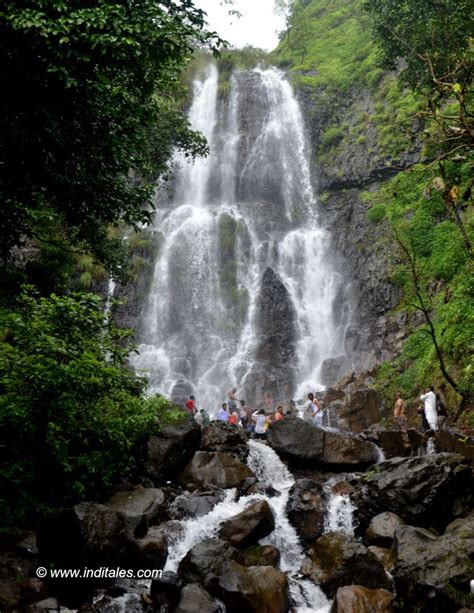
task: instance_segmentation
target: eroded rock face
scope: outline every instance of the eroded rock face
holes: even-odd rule
[[[287,506],[287,512],[288,518],[296,530],[301,539],[305,541],[312,541],[322,535],[324,528],[326,505],[321,484],[311,479],[298,479],[290,490]]]
[[[273,531],[275,527],[275,521],[270,507],[266,501],[258,501],[251,504],[240,513],[222,523],[219,533],[219,537],[237,548],[244,548],[254,544],[260,539],[265,537]]]
[[[384,547],[390,547],[392,543],[393,537],[395,532],[398,527],[405,524],[402,518],[395,514],[390,512],[384,512],[372,518],[365,534],[366,541],[374,545],[378,545]]]
[[[191,484],[199,487],[212,485],[223,488],[238,487],[247,477],[254,477],[253,473],[248,467],[231,456],[222,453],[214,452],[197,451],[190,462],[179,476],[179,481],[185,485]]]
[[[341,533],[332,532],[324,535],[317,540],[308,551],[308,556],[303,563],[302,572],[320,586],[328,596],[334,597],[339,587],[354,584],[360,585],[370,588],[378,588],[391,589],[391,583],[382,565],[372,553],[363,545],[351,536]]]
[[[323,430],[312,425],[296,416],[290,416],[282,420],[272,423],[267,432],[267,438],[270,445],[281,455],[297,462],[307,464],[318,464],[336,466],[359,466],[368,465],[376,461],[377,455],[375,447],[369,442],[357,438]]]
[[[201,432],[195,421],[188,411],[175,407],[176,410],[181,412],[182,418],[178,420],[166,421],[162,419],[158,424],[157,433],[150,436],[146,443],[144,467],[149,477],[155,481],[159,481],[165,477],[173,477],[187,464],[195,451],[199,448],[201,437]]]
[[[241,428],[237,428],[221,421],[212,421],[208,427],[204,429],[200,448],[204,451],[225,453],[234,457],[240,461],[244,462],[248,455],[248,447],[247,442],[249,438],[248,433]]]
[[[391,613],[394,594],[384,589],[369,589],[363,586],[355,585],[351,585],[342,587],[338,589],[330,613]]]
[[[267,267],[262,278],[261,289],[257,304],[256,319],[256,325],[259,335],[255,362],[245,381],[246,394],[250,404],[261,404],[266,394],[270,394],[276,399],[282,392],[286,398],[292,398],[296,378],[295,363],[295,351],[296,333],[294,323],[294,311],[289,293],[274,269]]]
[[[474,607],[474,596],[470,594],[469,583],[474,576],[474,516],[464,519],[459,519],[450,524],[442,536],[437,537],[427,530],[410,526],[401,526],[396,531],[390,556],[393,567],[392,571],[397,597],[397,604],[405,610],[457,611],[461,606]]]
[[[454,516],[457,498],[468,495],[472,490],[472,472],[461,455],[444,453],[411,458],[395,458],[376,465],[366,474],[362,476],[356,492],[357,516],[362,526],[367,526],[371,518],[380,513],[387,511],[397,514],[407,522],[425,526],[444,527]]]

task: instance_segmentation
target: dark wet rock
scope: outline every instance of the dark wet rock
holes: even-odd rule
[[[56,598],[50,597],[52,598],[47,598],[34,603],[26,607],[25,613],[49,613],[59,610],[59,603]]]
[[[221,421],[212,421],[208,427],[204,429],[202,433],[201,450],[205,451],[225,453],[234,457],[238,460],[244,462],[248,455],[248,447],[247,443],[249,436],[247,432],[241,428],[237,428]]]
[[[220,605],[213,600],[209,593],[197,584],[190,584],[183,587],[178,605],[174,612],[175,613],[217,613],[222,610]]]
[[[296,416],[291,416],[282,420],[272,423],[267,432],[268,442],[280,455],[296,462],[306,464],[317,464],[335,466],[366,466],[376,461],[377,457],[376,449],[371,443],[352,436],[327,431],[317,428]]]
[[[407,526],[399,527],[396,531],[390,556],[393,567],[392,571],[397,597],[397,604],[403,610],[444,611],[457,611],[461,606],[474,608],[474,595],[470,594],[469,584],[474,576],[474,516],[464,519],[458,519],[448,526],[444,535],[437,537],[426,529]]]
[[[392,603],[394,598],[394,594],[384,589],[370,589],[366,587],[357,585],[351,585],[338,588],[330,613],[391,613],[393,610]]]
[[[172,409],[181,414],[181,419],[167,419],[163,416],[159,418],[155,433],[148,437],[146,444],[144,466],[148,476],[156,482],[165,477],[173,477],[188,463],[195,451],[199,448],[201,437],[201,432],[195,421],[188,411],[176,407]]]
[[[179,379],[173,386],[170,396],[172,403],[178,406],[184,407],[185,402],[188,400],[189,396],[193,394],[194,390],[191,384],[183,379]],[[187,370],[187,366],[184,362],[181,366],[181,370],[182,369]]]
[[[141,568],[156,569],[161,569],[164,567],[168,553],[167,537],[162,533],[154,533],[150,532],[144,537],[136,540],[134,550],[130,557],[130,562],[134,565]]]
[[[179,476],[179,481],[185,485],[191,484],[200,487],[210,485],[214,485],[218,487],[225,488],[235,487],[239,485],[248,477],[254,477],[253,473],[248,467],[231,456],[222,453],[198,451],[194,455],[192,459],[181,474]]]
[[[447,429],[437,431],[434,436],[438,451],[443,452],[451,452],[461,454],[472,464],[474,464],[474,436],[471,434],[462,433]]]
[[[392,546],[393,537],[396,529],[400,526],[405,524],[402,518],[395,514],[390,512],[384,512],[373,517],[365,533],[365,540],[371,544],[388,547]]]
[[[25,579],[0,579],[0,611],[10,611],[20,609],[24,610],[27,605],[46,599],[48,592],[46,585],[39,578],[27,578]]]
[[[160,578],[152,580],[150,591],[150,595],[156,611],[173,611],[178,605],[181,595],[181,590],[183,586],[183,582],[179,576],[175,573],[167,571]]]
[[[272,532],[275,527],[275,522],[271,508],[266,501],[258,501],[249,505],[240,513],[234,516],[222,523],[219,533],[219,537],[234,546],[240,549],[245,548],[256,543],[259,539],[263,538]]]
[[[371,588],[378,588],[391,589],[391,583],[385,572],[384,568],[373,554],[361,543],[352,537],[342,533],[331,532],[320,537],[311,547],[308,552],[308,556],[303,563],[302,572],[320,586],[328,596],[333,597],[339,587],[355,584]]]
[[[399,430],[390,430],[375,428],[364,432],[363,437],[373,442],[379,446],[383,453],[386,459],[391,459],[397,457],[407,457],[417,452],[426,442],[426,437],[424,434],[412,429],[408,429],[406,439]]]
[[[208,514],[214,507],[217,504],[223,500],[224,494],[222,490],[216,488],[212,491],[202,491],[191,493],[184,493],[178,496],[173,502],[169,509],[170,516],[174,519],[180,519],[188,517],[201,517]]]
[[[395,458],[376,465],[361,477],[355,496],[357,508],[356,515],[363,529],[367,527],[371,518],[380,513],[388,511],[395,513],[408,523],[442,528],[454,517],[457,498],[469,497],[472,492],[472,473],[464,458],[460,455],[444,453],[411,458]]]
[[[280,552],[276,547],[269,545],[257,545],[241,551],[240,551],[234,555],[234,559],[240,564],[247,567],[254,566],[272,566],[277,568],[280,560]]]
[[[355,433],[359,433],[372,425],[380,421],[384,414],[384,406],[382,398],[378,392],[370,388],[366,387],[360,381],[360,387],[350,392],[345,388],[342,394],[334,394],[334,389],[330,389],[323,399],[324,406],[330,412],[334,414],[332,418],[340,429],[351,431]],[[342,392],[340,386],[338,392]],[[350,388],[355,384],[351,384]]]
[[[109,501],[104,505],[117,512],[125,518],[131,529],[136,534],[137,525],[145,526],[145,532],[148,524],[163,515],[165,508],[165,496],[162,490],[155,488],[139,488],[129,491],[120,491],[115,493]]]
[[[350,363],[345,356],[342,355],[337,357],[324,360],[321,366],[321,381],[324,385],[329,386],[337,382],[350,368]]]
[[[259,613],[286,613],[288,609],[288,583],[286,575],[282,572],[270,566],[256,566],[247,568],[234,561],[225,563],[215,587],[215,592],[225,605],[228,613],[254,612]]]
[[[267,438],[268,442],[273,449],[283,456],[298,461],[319,461],[322,459],[324,450],[324,431],[315,427],[301,419],[295,415],[290,415],[284,419],[271,424],[267,432]]]
[[[126,561],[133,545],[134,538],[133,534],[142,519],[137,517],[135,527],[130,519],[125,517],[116,511],[106,506],[91,502],[83,502],[70,509],[63,510],[42,523],[38,532],[37,540],[41,556],[47,561],[66,566],[68,562],[74,567],[86,563],[101,565],[116,564],[120,561]]]
[[[279,398],[282,392],[287,399],[292,397],[296,379],[295,360],[295,351],[296,333],[294,323],[295,314],[291,299],[287,289],[275,271],[271,268],[266,268],[261,283],[261,291],[257,299],[256,316],[256,327],[258,333],[255,363],[246,378],[246,397],[251,405],[258,405],[262,403],[265,395],[269,394],[274,398]]]
[[[311,479],[298,479],[290,490],[287,506],[287,512],[288,518],[296,530],[301,539],[306,541],[315,539],[323,534],[326,505],[323,493],[323,488],[321,484]]]
[[[232,559],[236,550],[227,542],[216,538],[211,539],[206,539],[192,548],[188,552],[179,565],[179,576],[187,583],[199,583],[206,587],[214,583],[216,578],[220,576],[224,564]]]

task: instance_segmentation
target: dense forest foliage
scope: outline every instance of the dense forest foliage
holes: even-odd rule
[[[369,207],[369,220],[375,224],[384,224],[380,240],[391,253],[392,269],[388,272],[393,282],[403,289],[402,310],[420,313],[421,324],[413,329],[398,360],[380,367],[376,384],[389,400],[399,388],[410,399],[430,380],[448,385],[452,405],[460,407],[461,412],[473,402],[474,291],[472,242],[474,237],[472,208],[474,125],[473,77],[474,73],[474,19],[471,2],[444,0],[438,3],[398,0],[355,1],[343,0],[296,0],[289,4],[286,29],[274,57],[281,66],[290,68],[294,84],[320,106],[328,96],[336,101],[320,138],[317,163],[321,164],[353,145],[364,147],[364,134],[371,125],[377,129],[378,142],[371,154],[379,156],[384,165],[395,168],[402,152],[411,148],[419,151],[420,163],[401,172],[364,195]],[[341,121],[342,111],[347,102],[362,92],[371,92],[374,114],[361,114],[358,121],[349,126]],[[472,413],[465,412],[462,418],[472,424]]]
[[[0,227],[1,262],[0,347],[0,530],[9,529],[18,522],[32,521],[53,506],[93,495],[132,468],[131,451],[145,430],[153,424],[157,407],[164,401],[144,397],[145,383],[126,367],[128,348],[125,334],[115,329],[105,317],[103,300],[91,294],[69,293],[109,274],[122,279],[126,277],[128,251],[117,229],[122,223],[138,227],[150,220],[153,193],[158,180],[166,180],[170,155],[177,147],[188,157],[207,153],[205,138],[191,130],[178,102],[183,93],[181,75],[198,45],[215,51],[222,43],[215,33],[204,30],[204,13],[189,0],[109,0],[85,1],[15,0],[0,7],[1,98],[0,103],[0,184],[2,204]]]

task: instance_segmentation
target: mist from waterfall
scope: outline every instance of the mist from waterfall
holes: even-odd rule
[[[173,397],[178,387],[192,391],[198,399],[198,405],[213,410],[224,400],[226,390],[233,385],[253,403],[262,391],[257,392],[257,382],[262,375],[277,383],[279,399],[297,398],[321,386],[320,369],[323,360],[343,354],[343,334],[348,315],[342,304],[334,305],[343,281],[328,259],[329,239],[319,223],[310,167],[310,155],[299,105],[284,74],[276,68],[233,71],[226,95],[219,93],[219,74],[215,63],[210,63],[194,80],[189,119],[192,127],[206,135],[211,155],[192,162],[178,156],[173,198],[165,198],[159,193],[154,229],[158,250],[152,282],[141,327],[139,352],[132,364],[150,378],[150,391]],[[278,296],[287,296],[289,304],[284,314],[283,327],[291,337],[289,353],[276,367],[266,356],[279,360],[270,349],[261,350],[267,339],[259,326],[263,278],[270,268],[279,292],[270,287],[265,291],[277,294],[272,313],[283,312]],[[290,372],[287,383],[281,373]]]

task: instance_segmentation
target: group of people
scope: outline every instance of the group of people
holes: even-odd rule
[[[275,410],[268,414],[264,408],[255,411],[248,406],[245,400],[237,398],[237,388],[233,387],[227,393],[227,402],[223,403],[217,413],[216,420],[224,422],[236,427],[242,427],[259,439],[265,438],[268,427],[273,421],[283,419],[286,414],[281,404]],[[203,409],[197,410],[195,397],[191,395],[185,404],[185,408],[193,415],[197,423],[203,428],[207,427],[210,422],[210,417],[207,411]]]
[[[438,430],[444,427],[448,417],[448,413],[440,391],[436,392],[433,386],[424,390],[419,399],[423,403],[418,410],[418,413],[421,417],[423,430]],[[398,429],[404,433],[406,433],[408,423],[405,411],[405,402],[402,397],[401,392],[397,391],[395,401],[393,414],[395,423]]]

